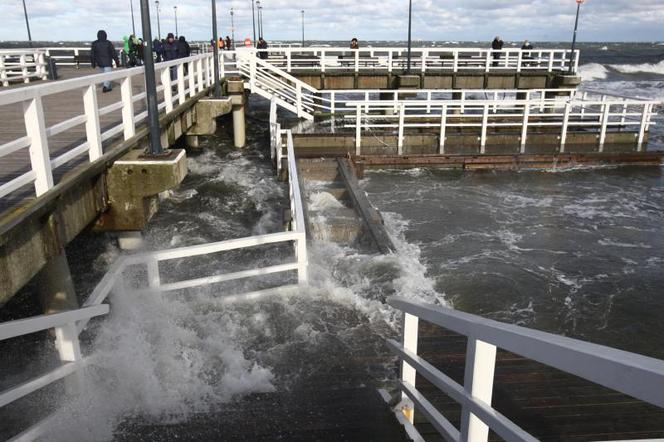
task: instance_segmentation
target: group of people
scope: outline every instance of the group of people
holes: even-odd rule
[[[217,48],[221,50],[232,50],[233,48],[233,43],[230,37],[231,36],[226,35],[225,39],[221,37],[220,36],[217,42]],[[213,49],[215,44],[214,40],[210,40],[211,45]]]
[[[191,54],[191,49],[189,44],[184,36],[180,36],[176,39],[173,33],[168,33],[167,38],[162,40],[156,39],[153,42],[153,51],[155,55],[155,61],[157,62],[175,60],[175,59],[189,57]]]
[[[491,47],[494,52],[492,54],[493,60],[494,58],[493,66],[498,66],[499,62],[497,61],[500,60],[502,56],[501,52],[503,48],[504,44],[503,40],[500,36],[496,36],[492,42]],[[532,44],[527,40],[525,40],[521,48],[522,51],[532,51],[534,48]],[[532,58],[530,54],[527,54],[523,56],[524,59],[528,59]]]
[[[128,68],[129,67],[141,66],[143,63],[143,40],[137,37],[133,33],[129,36],[123,36],[123,52],[125,55]]]

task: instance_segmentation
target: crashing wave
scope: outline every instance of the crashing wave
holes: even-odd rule
[[[607,68],[604,65],[596,63],[589,63],[591,64],[580,65],[579,72],[583,81],[590,81],[607,78],[608,72]]]
[[[609,65],[609,67],[621,73],[628,74],[643,73],[647,73],[664,75],[664,60],[658,63],[654,64],[649,63],[639,64],[635,64]]]

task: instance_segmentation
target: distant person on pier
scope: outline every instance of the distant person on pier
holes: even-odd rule
[[[218,49],[220,50],[224,50],[225,43],[222,37],[219,37],[218,42]]]
[[[492,43],[492,48],[494,51],[492,54],[493,60],[494,58],[493,66],[498,66],[499,62],[497,61],[501,59],[502,53],[498,51],[502,51],[504,44],[503,40],[498,36],[496,36]]]
[[[179,58],[178,53],[179,48],[177,42],[176,44],[175,38],[173,33],[169,33],[167,37],[166,41],[163,47],[163,60],[166,61],[174,60]]]
[[[259,49],[259,53],[258,54],[259,58],[264,59],[264,60],[268,58],[268,53],[267,51],[268,47],[268,43],[264,40],[262,36],[258,39],[257,49]]]
[[[352,39],[350,43],[350,49],[355,49],[355,50],[359,49],[359,42],[357,38],[352,38]]]
[[[185,58],[190,56],[191,54],[191,48],[189,44],[184,36],[180,36],[178,39],[177,44],[177,52],[178,58]]]
[[[228,36],[226,36],[225,41],[226,50],[230,51],[231,49],[232,51],[232,42],[230,37]]]
[[[120,64],[117,54],[113,45],[107,38],[107,33],[103,30],[99,30],[97,34],[97,40],[92,43],[91,48],[91,64],[93,68],[99,68],[102,73],[113,71],[112,70],[113,61],[119,68]],[[110,81],[103,81],[103,92],[105,93],[112,90],[112,85]]]
[[[163,46],[160,40],[156,38],[155,38],[153,42],[153,50],[155,54],[155,62],[159,63],[160,62],[162,61],[163,57]]]
[[[532,51],[534,48],[532,44],[527,40],[525,40],[521,48],[522,51]],[[530,52],[526,52],[522,57],[523,60],[532,60],[533,58],[531,53]],[[526,66],[531,66],[534,64],[531,62],[524,62],[525,67]]]

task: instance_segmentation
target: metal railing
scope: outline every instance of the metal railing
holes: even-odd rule
[[[536,437],[525,431],[491,406],[497,347],[660,407],[664,407],[664,361],[603,346],[487,319],[448,308],[415,302],[399,297],[388,298],[388,304],[404,313],[402,341],[388,340],[388,347],[401,358],[401,372],[402,410],[412,425],[415,411],[422,413],[441,435],[451,441],[486,441],[490,429],[507,441],[537,441]],[[420,319],[467,337],[464,385],[459,384],[418,355],[418,325]],[[419,374],[462,406],[461,426],[459,430],[432,405],[416,387],[416,377]]]
[[[344,103],[344,114],[345,127],[356,129],[355,139],[356,155],[361,155],[362,133],[380,130],[397,134],[397,154],[402,155],[407,130],[428,128],[439,134],[439,154],[444,154],[450,130],[471,129],[478,137],[480,152],[485,154],[489,130],[509,129],[519,134],[520,152],[524,154],[530,129],[546,129],[550,131],[559,131],[557,138],[561,153],[565,152],[568,137],[573,129],[584,130],[591,129],[598,134],[599,152],[603,152],[608,132],[633,129],[638,151],[642,150],[646,135],[653,124],[654,108],[659,102],[646,100],[621,98],[605,96],[594,98],[588,93],[574,93],[567,97],[547,97],[546,92],[514,91],[523,97],[498,100],[491,99],[437,100],[374,100],[348,101]],[[348,107],[354,111],[354,115],[348,115]]]
[[[271,288],[220,296],[225,302],[256,297],[272,293],[276,290],[288,290],[307,283],[308,275],[307,239],[303,205],[292,139],[290,132],[279,129],[279,146],[275,145],[277,137],[271,137],[271,149],[273,156],[279,155],[279,163],[285,146],[288,172],[289,204],[291,219],[288,231],[165,250],[123,256],[116,260],[86,300],[80,309],[8,322],[0,324],[0,341],[55,327],[56,343],[63,366],[0,393],[0,407],[5,406],[46,386],[73,374],[86,364],[81,353],[78,336],[85,328],[91,318],[109,313],[110,306],[104,303],[113,290],[131,291],[136,296],[149,292],[164,292],[190,289],[235,281],[293,272],[297,274],[297,284],[282,284]],[[189,259],[246,249],[278,244],[291,244],[293,248],[292,260],[262,267],[254,267],[229,273],[222,273],[181,280],[163,282],[161,265],[169,261]],[[49,418],[37,423],[17,436],[16,440],[31,440],[45,433],[49,422]],[[276,100],[272,100],[271,127],[276,127]],[[128,283],[128,276],[142,275],[132,288]],[[282,136],[286,136],[286,146],[281,145]]]
[[[411,54],[411,69],[413,73],[460,72],[548,72],[567,73],[570,69],[570,50],[558,49],[525,50],[517,49],[496,50],[480,48],[413,48]],[[388,72],[403,71],[407,66],[407,48],[370,48],[354,50],[346,48],[332,47],[309,47],[305,48],[271,48],[264,50],[258,50],[251,48],[241,50],[257,53],[268,53],[268,62],[290,73],[316,70],[322,72],[349,71],[358,73],[363,71],[384,70]],[[575,51],[572,61],[572,73],[578,73],[579,51]]]
[[[45,80],[47,77],[47,64],[45,58],[46,54],[45,51],[38,49],[31,50],[25,49],[17,50],[0,50],[0,85],[6,87],[13,83],[19,82],[28,83],[33,79],[40,79]]]
[[[88,153],[90,163],[103,156],[103,143],[116,135],[122,135],[126,141],[135,135],[137,126],[147,118],[147,111],[138,112],[135,108],[136,103],[146,100],[145,92],[135,94],[131,85],[143,72],[143,66],[106,73],[21,88],[0,92],[0,107],[21,105],[24,116],[25,134],[0,145],[0,165],[4,157],[24,149],[30,149],[30,167],[26,172],[0,185],[0,199],[27,185],[34,184],[36,197],[43,194],[55,185],[53,171],[68,162]],[[210,87],[213,82],[213,60],[211,54],[203,54],[186,58],[155,64],[156,74],[160,81],[157,90],[160,94],[158,108],[161,112],[169,113],[176,106]],[[84,113],[47,126],[46,121],[45,97],[71,91],[81,91],[80,100],[83,105]],[[70,130],[80,125],[85,125],[85,138],[82,143],[53,158],[49,149],[49,138]],[[121,98],[117,102],[101,107],[98,102],[97,91],[100,84],[107,81],[120,82]],[[100,117],[119,111],[121,115],[117,124],[103,130],[100,124]],[[222,56],[220,60],[221,75],[238,73],[227,66],[229,59]]]

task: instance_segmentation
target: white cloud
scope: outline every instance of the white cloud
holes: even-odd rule
[[[413,35],[415,39],[434,40],[488,40],[497,34],[508,40],[569,40],[577,3],[572,0],[413,0]],[[305,9],[305,26],[307,38],[323,40],[347,40],[354,35],[364,40],[402,40],[406,38],[408,0],[309,0],[263,0],[265,35],[268,39],[300,39],[300,10]],[[92,40],[100,28],[106,29],[113,40],[131,32],[130,0],[27,0],[34,40]],[[638,40],[649,41],[664,40],[664,2],[657,0],[587,0],[582,8],[579,36],[581,40],[604,41]],[[210,2],[206,0],[161,0],[160,17],[162,35],[174,31],[173,5],[178,5],[178,21],[180,33],[197,40],[209,39],[211,32]],[[220,35],[230,34],[230,7],[235,11],[236,38],[250,37],[252,33],[251,0],[234,0],[229,2],[217,1]],[[1,40],[19,40],[27,38],[20,0],[3,0],[5,16],[0,35]],[[136,25],[140,30],[140,0],[133,0]],[[153,36],[157,31],[154,1],[152,1]]]

